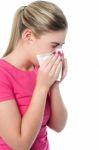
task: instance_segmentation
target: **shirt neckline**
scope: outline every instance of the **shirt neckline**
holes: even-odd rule
[[[20,72],[25,73],[32,73],[37,69],[35,65],[34,68],[31,70],[29,70],[25,71],[27,70],[22,70],[18,68],[4,59],[2,58],[0,58],[0,60],[8,65],[12,68]]]

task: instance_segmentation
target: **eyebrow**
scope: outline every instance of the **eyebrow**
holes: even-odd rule
[[[59,45],[62,44],[58,42],[50,42],[53,44]],[[62,43],[63,44],[61,45],[65,44],[66,43]]]

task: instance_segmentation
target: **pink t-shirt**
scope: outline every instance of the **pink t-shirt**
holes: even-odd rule
[[[8,100],[15,99],[16,102],[20,112],[20,114],[22,117],[25,113],[28,107],[31,100],[32,95],[36,84],[36,80],[37,74],[38,69],[36,67],[31,71],[23,71],[17,68],[13,65],[9,63],[3,59],[1,57],[0,62],[0,102],[6,101]],[[37,137],[30,150],[49,150],[49,144],[47,136],[47,123],[50,117],[50,103],[49,94],[47,97],[45,111],[41,128],[39,133]],[[0,150],[12,150],[5,142],[0,136]]]

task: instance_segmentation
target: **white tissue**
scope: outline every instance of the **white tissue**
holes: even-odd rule
[[[49,57],[53,55],[53,53],[51,52],[49,53],[48,53],[37,55],[37,57],[40,67],[43,62],[44,61]],[[62,76],[62,62],[61,65],[59,75],[57,79],[57,81],[60,81]]]

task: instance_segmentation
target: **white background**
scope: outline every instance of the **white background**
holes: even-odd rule
[[[67,124],[64,130],[60,133],[56,133],[49,129],[48,132],[51,150],[99,150],[99,107],[98,103],[99,99],[99,56],[98,52],[99,50],[99,9],[98,0],[50,0],[61,7],[65,14],[67,18],[69,24],[69,28],[68,33],[66,39],[66,43],[63,49],[66,56],[68,60],[68,73],[66,79],[61,83],[60,87],[62,96],[65,104],[68,110],[68,119]],[[22,5],[26,5],[32,1],[28,0],[8,0],[10,1],[3,0],[0,4],[0,57],[4,52],[8,43],[10,34],[10,30],[12,23],[12,18],[17,8]]]

